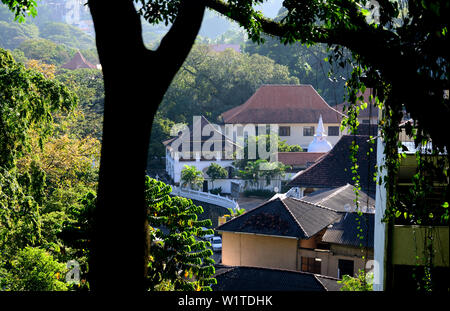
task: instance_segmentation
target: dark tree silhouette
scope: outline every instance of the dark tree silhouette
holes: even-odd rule
[[[117,290],[138,293],[146,289],[145,280],[149,244],[147,214],[144,198],[144,180],[152,120],[160,102],[175,75],[187,56],[199,31],[205,8],[204,2],[184,0],[179,2],[178,13],[169,31],[162,40],[160,46],[154,51],[146,49],[142,38],[140,17],[131,1],[122,1],[92,0],[88,2],[94,23],[98,53],[103,72],[105,89],[105,103],[103,133],[98,191],[98,199],[95,217],[93,243],[90,266],[90,278],[91,288],[94,292]]]

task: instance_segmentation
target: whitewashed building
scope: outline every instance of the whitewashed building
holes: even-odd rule
[[[311,85],[262,85],[245,103],[229,110],[225,112],[221,115],[223,122],[223,133],[229,137],[235,138],[245,136],[245,132],[255,128],[254,135],[258,135],[263,133],[258,133],[258,126],[266,126],[270,125],[273,130],[276,130],[281,140],[285,140],[288,145],[299,145],[306,151],[314,137],[318,120],[322,116],[322,125],[323,131],[327,133],[329,142],[333,147],[343,134],[340,130],[340,124],[344,114],[329,106]]]
[[[193,126],[183,128],[178,136],[164,142],[166,149],[166,171],[176,185],[180,184],[181,180],[181,172],[186,165],[195,167],[202,172],[205,179],[202,190],[207,191],[211,189],[221,187],[223,193],[231,193],[231,184],[233,181],[233,154],[238,147],[235,143],[223,135],[219,128],[210,123],[204,116],[194,118]],[[208,167],[213,163],[217,163],[228,171],[228,178],[212,181],[206,173]],[[235,179],[234,182],[239,182]]]

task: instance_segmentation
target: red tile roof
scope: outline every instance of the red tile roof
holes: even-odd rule
[[[308,163],[313,163],[315,162],[322,156],[327,153],[313,152],[278,152],[278,161],[286,165],[294,166],[299,167],[306,167]]]
[[[81,68],[87,68],[96,69],[96,66],[95,66],[86,60],[82,54],[81,55],[80,51],[77,51],[71,60],[65,64],[64,64],[60,67],[73,70]]]
[[[272,124],[289,123],[317,123],[321,114],[324,123],[340,123],[344,115],[340,112],[330,107],[311,85],[263,85],[243,104],[227,111],[222,114],[224,122],[233,124],[240,123],[244,124],[249,123]]]

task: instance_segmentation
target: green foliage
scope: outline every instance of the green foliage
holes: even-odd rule
[[[91,136],[101,141],[102,134],[102,130],[104,98],[104,89],[103,78],[101,70],[84,68],[73,70],[62,69],[60,68],[56,75],[56,79],[65,85],[76,94],[79,100],[79,105],[80,115],[73,124],[70,125],[72,133],[76,134],[78,137],[83,138]]]
[[[73,49],[85,50],[90,49],[95,47],[95,42],[94,38],[88,35],[84,32],[78,28],[65,23],[52,22],[48,22],[39,26],[40,37],[51,41],[58,44],[66,46]]]
[[[12,50],[16,48],[24,41],[30,39],[37,38],[39,35],[39,29],[35,25],[31,24],[25,24],[9,23],[5,21],[0,21],[0,46],[6,49]]]
[[[37,38],[35,39],[29,39],[22,42],[17,48],[23,51],[25,56],[29,59],[33,59],[40,60],[45,63],[49,64],[53,64],[59,66],[69,61],[73,53],[67,46],[61,45],[49,40],[41,38]]]
[[[65,264],[57,262],[51,254],[39,248],[29,247],[25,247],[24,249],[18,252],[12,263],[12,267],[9,272],[7,279],[4,285],[8,290],[17,291],[58,291],[67,290],[67,286],[64,281],[64,276],[67,271]]]
[[[372,291],[373,289],[373,273],[365,273],[364,270],[359,270],[358,274],[356,277],[352,277],[348,275],[343,276],[341,281],[338,281],[338,283],[344,285],[341,287],[341,291]]]
[[[6,4],[11,12],[13,12],[15,16],[15,20],[19,21],[20,22],[24,22],[27,15],[34,17],[37,15],[37,5],[36,0],[2,0],[2,3]]]
[[[212,234],[212,230],[203,230],[202,227],[210,227],[212,224],[210,220],[197,221],[197,215],[203,213],[203,208],[193,204],[191,200],[179,197],[170,197],[171,187],[161,182],[146,176],[145,183],[145,193],[148,210],[151,239],[152,243],[150,253],[150,259],[148,275],[148,285],[150,290],[211,290],[210,285],[215,284],[216,280],[212,276],[214,272],[214,260],[209,257],[214,253],[209,248],[211,243],[197,239],[207,234]]]
[[[77,257],[77,249],[65,246],[59,235],[64,226],[64,222],[76,223],[78,215],[70,212],[69,207],[77,203],[80,196],[96,186],[95,168],[90,157],[95,154],[96,143],[91,140],[78,140],[73,137],[69,139],[62,131],[59,123],[56,127],[62,136],[55,136],[55,115],[60,122],[64,121],[62,114],[70,113],[75,106],[77,97],[64,85],[56,80],[45,78],[43,74],[33,69],[27,69],[21,64],[16,63],[9,52],[0,49],[0,121],[0,206],[0,260],[1,288],[8,290],[65,290],[69,288],[63,281],[65,265],[60,263],[77,258],[77,262],[83,262],[83,257]]]
[[[40,72],[25,69],[23,65],[16,63],[9,52],[0,49],[0,118],[1,122],[0,133],[0,162],[3,166],[12,167],[15,157],[23,153],[29,145],[29,140],[27,135],[31,129],[36,129],[41,138],[41,140],[50,134],[52,129],[52,117],[51,113],[59,110],[68,111],[76,105],[76,97],[62,84],[52,80],[46,79]]]
[[[154,117],[152,125],[151,137],[150,141],[149,150],[149,157],[161,157],[165,155],[165,147],[162,142],[171,138],[170,133],[171,128],[176,124],[172,121],[162,116],[161,112],[157,112]]]
[[[228,208],[229,214],[224,215],[224,217],[232,219],[241,215],[245,213],[247,211],[243,208],[238,208],[235,210],[231,209],[233,208]]]
[[[192,188],[190,189],[195,189],[201,186],[204,180],[203,173],[197,169],[194,165],[191,166],[185,165],[181,172],[181,176],[182,186],[185,187],[188,185]]]
[[[280,149],[284,151],[300,150],[302,149],[295,146],[290,146],[285,143],[285,141],[281,141],[278,135],[274,134],[262,134],[264,135],[250,136],[244,140],[243,154],[233,163],[238,169],[238,176],[244,180],[248,181],[253,186],[261,186],[261,180],[265,180],[267,184],[275,177],[280,177],[284,176],[286,170],[290,168],[289,166],[277,161],[273,160],[274,156]],[[261,158],[260,149],[260,145],[261,143],[267,153],[263,159]]]
[[[285,172],[289,167],[280,162],[270,162],[264,159],[254,160],[248,161],[243,169],[239,169],[238,174],[239,177],[249,182],[253,185],[260,186],[261,184],[260,180],[265,180],[268,184],[275,176],[284,176]]]
[[[228,174],[227,170],[218,164],[213,162],[208,168],[206,172],[206,173],[209,177],[211,180],[213,184],[214,180],[227,178]]]
[[[229,49],[223,52],[210,52],[207,45],[195,44],[191,51],[177,75],[176,75],[161,104],[159,110],[163,116],[177,122],[190,122],[193,116],[203,115],[211,121],[216,122],[218,117],[221,113],[245,102],[263,84],[299,84],[298,79],[291,76],[286,66],[279,65],[269,58],[258,55],[251,56]]]
[[[286,142],[286,140],[283,140],[279,139],[278,144],[278,152],[302,152],[303,150],[301,146],[297,145],[288,145]]]
[[[263,36],[265,44],[257,44],[250,41],[246,41],[245,51],[251,55],[257,54],[271,58],[278,64],[283,65],[287,67],[291,75],[295,76],[303,84],[309,84],[313,85],[315,89],[326,101],[329,105],[333,106],[339,104],[343,101],[345,93],[345,82],[348,77],[348,68],[342,68],[336,65],[330,64],[327,59],[328,55],[328,50],[325,44],[320,44],[309,46],[304,44],[296,43],[286,45],[281,43],[279,39],[268,36]]]
[[[220,195],[222,192],[222,188],[220,187],[216,188],[214,188],[209,190],[209,191],[211,194],[215,194]]]

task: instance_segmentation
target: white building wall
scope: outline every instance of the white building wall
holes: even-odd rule
[[[286,140],[286,143],[290,145],[300,145],[304,149],[308,148],[308,146],[313,140],[315,136],[303,136],[303,127],[314,127],[317,132],[317,123],[293,123],[291,124],[276,124],[275,127],[284,126],[290,126],[290,136],[280,136],[280,140]],[[236,124],[230,124],[226,125],[222,125],[222,132],[231,139],[236,140],[240,133],[237,133],[239,126],[247,126],[244,124],[240,125]],[[334,146],[340,138],[346,131],[343,132],[339,131],[339,136],[332,136],[327,136],[327,140]],[[328,126],[335,126],[340,127],[340,123],[324,123],[324,127],[327,134],[328,135]],[[278,133],[278,129],[276,132]]]
[[[210,160],[193,160],[189,161],[176,159],[176,155],[171,154],[170,152],[166,152],[166,170],[170,177],[173,179],[175,183],[180,183],[181,179],[181,172],[184,168],[185,165],[191,166],[193,165],[199,170],[203,172],[213,163],[217,163],[224,168],[234,165],[232,165],[233,160],[218,160],[214,159]],[[219,185],[223,185],[222,188],[224,192],[226,192],[224,189],[226,181],[230,184],[229,179],[226,179],[221,182],[217,181],[214,182],[214,187],[217,188],[216,184]],[[228,189],[230,189],[231,185],[227,185]],[[204,177],[206,176],[204,173]]]
[[[385,260],[386,238],[386,227],[385,223],[381,221],[384,215],[386,207],[386,189],[383,184],[379,185],[378,180],[383,179],[386,174],[386,169],[381,172],[378,171],[376,191],[375,212],[374,244],[374,258],[373,267],[368,267],[369,269],[373,268],[374,277],[373,288],[374,291],[383,291],[385,287],[384,281],[385,277],[384,273],[385,271]],[[377,167],[382,167],[384,164],[384,144],[379,135],[377,142]]]

